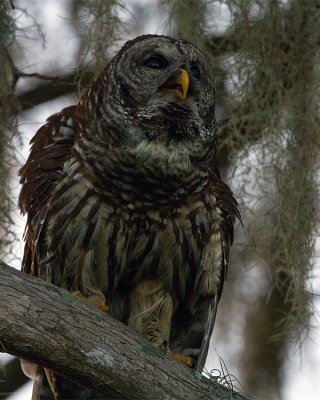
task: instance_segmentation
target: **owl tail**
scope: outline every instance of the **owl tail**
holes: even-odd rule
[[[57,374],[55,374],[51,371],[50,375],[43,370],[36,381],[35,381],[33,389],[32,400],[109,400],[98,397],[90,391]],[[55,395],[51,387],[51,386],[48,381],[48,375],[50,379],[54,378],[54,390],[56,394]]]

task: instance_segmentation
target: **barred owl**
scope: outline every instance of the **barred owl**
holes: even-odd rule
[[[23,267],[24,272],[40,277],[77,294],[103,309],[156,345],[161,347],[177,358],[201,371],[205,362],[218,304],[226,277],[229,249],[233,239],[234,218],[239,216],[236,202],[229,187],[221,181],[216,158],[215,90],[213,72],[208,60],[197,48],[187,41],[164,36],[146,35],[127,42],[82,96],[78,105],[69,107],[50,117],[33,138],[30,156],[20,172],[22,187],[19,202],[22,213],[27,213],[26,240]],[[56,397],[63,386],[56,385]]]

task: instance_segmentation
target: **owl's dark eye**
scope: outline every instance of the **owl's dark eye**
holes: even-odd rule
[[[200,72],[199,68],[195,65],[192,65],[191,68],[191,73],[196,79],[200,79]]]
[[[162,57],[158,56],[155,56],[151,57],[144,62],[144,66],[148,68],[155,69],[160,69],[164,68],[167,64],[167,61]]]

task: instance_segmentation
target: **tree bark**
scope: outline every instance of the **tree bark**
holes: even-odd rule
[[[61,288],[18,271],[0,262],[0,350],[32,361],[42,366],[48,367],[101,396],[107,396],[112,399],[145,400],[150,399],[187,400],[214,399],[229,399],[232,393],[233,399],[246,399],[241,395],[234,393],[229,389],[191,370],[167,356],[160,350],[119,322],[88,303],[79,299]]]

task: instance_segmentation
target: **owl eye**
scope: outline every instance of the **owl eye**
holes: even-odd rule
[[[192,65],[191,68],[191,73],[196,79],[200,79],[200,72],[199,68],[195,65]]]
[[[167,64],[166,60],[162,57],[158,56],[155,56],[151,57],[144,62],[144,66],[148,68],[155,69],[159,69],[164,68]]]

